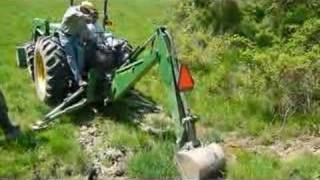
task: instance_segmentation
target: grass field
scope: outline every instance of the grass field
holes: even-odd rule
[[[31,35],[31,25],[33,17],[45,18],[55,21],[60,21],[61,17],[67,6],[67,2],[62,0],[52,1],[47,1],[44,3],[40,0],[14,0],[12,1],[0,1],[0,13],[2,17],[0,21],[3,34],[0,38],[1,53],[0,70],[0,87],[5,93],[9,106],[11,118],[21,125],[26,134],[16,143],[5,144],[1,135],[0,158],[0,177],[30,177],[37,166],[47,174],[54,163],[65,164],[65,167],[70,166],[79,174],[86,164],[86,158],[80,148],[77,137],[79,127],[72,124],[80,117],[67,117],[63,123],[44,133],[36,134],[29,132],[28,126],[42,117],[49,109],[37,100],[32,83],[25,70],[18,69],[15,65],[15,46],[29,40]],[[112,30],[119,36],[124,37],[134,43],[140,43],[145,40],[166,12],[166,0],[155,1],[141,0],[134,1],[124,0],[116,1],[111,1],[111,17],[114,23]],[[130,138],[129,131],[139,134],[134,128],[128,129],[127,125],[121,124],[119,126],[113,125],[112,131],[117,131],[124,136],[129,138],[127,141],[131,141],[131,144],[139,143]],[[102,10],[103,1],[100,0],[95,3],[101,5],[101,12]],[[122,144],[117,139],[117,144]],[[108,124],[115,124],[112,121]],[[116,133],[112,136],[117,137]]]
[[[66,7],[66,2],[62,0],[49,1],[37,0],[1,0],[0,5],[0,21],[2,34],[0,38],[0,89],[4,91],[8,102],[11,118],[22,126],[24,134],[18,141],[9,143],[4,142],[4,138],[0,131],[0,177],[14,177],[24,179],[30,179],[34,172],[40,171],[42,176],[46,177],[53,176],[52,167],[57,167],[63,172],[71,168],[74,175],[83,175],[90,161],[78,142],[79,128],[80,121],[85,121],[88,116],[86,112],[75,115],[63,117],[60,123],[51,129],[37,134],[30,132],[28,126],[42,117],[49,109],[37,100],[33,86],[26,70],[18,69],[15,65],[15,46],[28,40],[31,33],[31,22],[34,17],[48,18],[55,21],[59,21]],[[121,147],[127,147],[133,150],[134,154],[129,163],[128,176],[135,177],[174,177],[178,175],[173,163],[174,140],[159,139],[142,132],[130,124],[115,118],[98,117],[91,119],[93,123],[98,123],[105,135],[105,142],[108,146]],[[243,112],[236,109],[242,105],[227,106],[223,99],[219,100],[211,96],[206,96],[207,90],[206,84],[211,82],[210,78],[198,72],[196,78],[199,82],[197,89],[190,98],[195,111],[205,120],[200,123],[202,129],[209,129],[218,133],[214,135],[207,132],[201,135],[205,139],[212,139],[217,136],[222,136],[223,132],[239,130],[245,134],[268,138],[270,128],[268,123],[254,116],[254,112],[250,117],[243,116]],[[283,161],[276,157],[243,151],[234,152],[238,160],[228,166],[229,178],[236,179],[288,179],[291,173],[297,171],[308,179],[317,179],[320,175],[320,157],[312,155],[304,155],[293,160]],[[111,18],[114,23],[112,30],[117,36],[125,37],[134,44],[143,42],[157,25],[164,21],[169,8],[170,0],[111,0]],[[161,90],[162,86],[158,81],[155,73],[151,72],[149,77],[145,79],[138,85],[140,90],[149,94],[156,100],[163,102]],[[287,131],[286,136],[294,137],[303,126],[293,124]],[[213,101],[220,101],[225,106],[211,106]],[[238,128],[238,121],[243,121],[241,127],[248,125],[248,128]],[[59,174],[55,176],[63,178],[64,174]],[[275,131],[279,129],[278,125],[274,125]],[[96,3],[102,4],[101,0]]]

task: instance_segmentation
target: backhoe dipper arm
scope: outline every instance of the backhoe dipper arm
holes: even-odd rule
[[[196,138],[195,125],[196,118],[190,113],[184,94],[178,87],[178,80],[180,72],[180,65],[176,57],[172,39],[166,28],[161,27],[157,29],[156,33],[140,47],[139,47],[130,55],[129,60],[130,63],[117,70],[112,82],[112,92],[111,96],[113,100],[117,100],[119,98],[130,88],[144,75],[150,70],[152,66],[158,63],[161,77],[167,89],[170,105],[170,109],[172,112],[172,118],[183,128],[178,128],[178,143],[179,147],[196,147],[200,145],[200,141]]]

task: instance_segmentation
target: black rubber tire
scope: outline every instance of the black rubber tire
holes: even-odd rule
[[[34,57],[35,43],[31,42],[30,41],[26,47],[27,68],[31,78],[32,78],[33,82],[34,80]]]
[[[74,79],[69,66],[67,62],[66,56],[60,43],[57,37],[53,36],[46,37],[38,38],[35,48],[34,59],[34,80],[35,86],[37,93],[39,99],[47,104],[47,105],[52,106],[56,105],[62,102],[63,100],[71,90],[74,83]]]

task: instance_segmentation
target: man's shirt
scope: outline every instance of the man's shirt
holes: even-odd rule
[[[64,15],[61,26],[61,29],[63,33],[73,36],[79,36],[85,32],[82,31],[88,31],[87,26],[88,23],[90,22],[91,18],[90,16],[81,12],[79,6],[73,6],[68,8]]]

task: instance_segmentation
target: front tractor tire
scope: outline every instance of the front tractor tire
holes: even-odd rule
[[[33,42],[29,43],[26,47],[26,55],[27,57],[26,56],[27,63],[26,61],[27,65],[28,71],[33,81],[34,79],[34,54],[35,46]]]
[[[49,106],[53,106],[61,103],[71,89],[73,78],[71,71],[67,62],[65,54],[61,46],[57,37],[53,36],[39,38],[36,43],[34,53],[34,80],[36,92],[39,99],[44,102]]]

